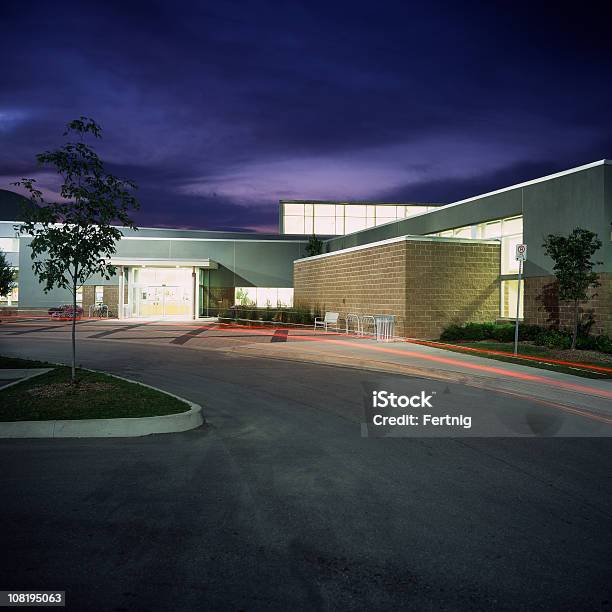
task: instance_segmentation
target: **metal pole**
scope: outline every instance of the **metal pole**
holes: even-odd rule
[[[518,284],[517,291],[516,319],[515,326],[514,350],[514,354],[517,355],[518,353],[519,323],[519,312],[520,306],[521,288],[521,284],[522,260],[519,260]]]

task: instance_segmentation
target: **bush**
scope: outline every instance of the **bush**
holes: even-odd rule
[[[604,334],[596,337],[597,341],[596,345],[598,350],[605,353],[612,354],[612,338]]]
[[[568,332],[552,329],[545,330],[542,330],[536,337],[534,341],[536,345],[545,346],[549,348],[567,349],[571,347],[571,336]]]
[[[468,323],[464,325],[457,325],[455,324],[447,326],[440,335],[440,339],[444,341],[469,341],[496,340],[502,342],[512,341],[514,337],[514,326],[511,324],[500,324],[485,322],[487,323]]]
[[[507,323],[500,324],[488,323],[469,323],[462,325],[453,324],[446,327],[440,335],[440,340],[451,342],[493,340],[500,342],[512,342],[514,338],[515,328],[513,324]],[[545,346],[549,348],[566,349],[571,347],[571,332],[567,330],[552,329],[530,324],[519,324],[519,337],[521,341],[533,341],[536,345]],[[607,353],[612,353],[612,340],[608,335],[593,336],[585,334],[578,336],[576,348],[583,350],[595,350]],[[590,324],[586,329],[590,328]]]
[[[519,336],[521,340],[528,341],[534,341],[541,332],[543,328],[541,326],[530,324],[525,324],[519,323]]]
[[[464,340],[464,328],[459,325],[453,324],[448,326],[444,329],[440,335],[440,340],[445,341],[459,341]]]
[[[258,308],[253,306],[235,305],[230,308],[223,309],[219,311],[219,317],[232,320],[269,321],[280,323],[286,323],[312,325],[314,321],[315,316],[322,316],[320,307],[316,306],[312,309],[305,305],[297,304],[292,308],[287,308],[281,307],[276,309],[272,307]]]
[[[514,340],[515,332],[515,326],[510,324],[502,324],[500,325],[496,325],[493,331],[493,339],[494,339],[500,342],[511,342]],[[519,335],[520,333],[520,325],[519,327]]]
[[[579,337],[577,338],[576,347],[581,350],[593,350],[611,354],[612,352],[612,339],[606,335],[600,335],[598,336],[591,336]]]

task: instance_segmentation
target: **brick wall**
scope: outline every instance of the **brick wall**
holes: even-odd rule
[[[477,242],[454,242],[430,241],[426,242],[406,241],[408,257],[407,276],[407,335],[419,338],[437,338],[444,327],[454,323],[495,321],[500,315],[500,245]]]
[[[103,302],[109,307],[109,317],[118,318],[118,309],[119,285],[105,285],[103,288]],[[95,304],[95,285],[83,285],[83,298],[82,305],[85,316],[89,315],[89,307]]]
[[[295,262],[294,271],[295,303],[342,313],[373,314],[394,314],[397,319],[396,335],[408,337],[436,338],[445,325],[470,321],[493,321],[499,316],[499,282],[500,248],[498,244],[434,240],[403,240],[397,242],[375,245],[366,248]]]
[[[405,241],[367,248],[306,261],[294,262],[294,304],[312,307],[318,306],[322,311],[338,311],[344,315],[348,313],[365,314],[394,314],[397,318],[397,324],[403,334],[406,304],[405,284],[406,280],[406,252]]]
[[[572,327],[573,321],[572,304],[560,303],[558,299],[556,282],[554,276],[544,276],[525,278],[525,290],[524,319],[526,323],[548,326]],[[592,316],[595,321],[590,333],[599,334],[603,333],[612,334],[612,273],[599,274],[601,286],[591,291],[595,294],[587,303],[581,305],[580,309],[583,317]]]
[[[89,315],[89,307],[95,303],[95,285],[84,285],[82,289],[82,306],[85,317]]]

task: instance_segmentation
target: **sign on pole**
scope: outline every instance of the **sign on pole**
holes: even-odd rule
[[[519,263],[517,295],[515,329],[514,350],[514,355],[518,354],[519,324],[519,316],[521,292],[521,276],[523,263],[527,258],[527,244],[516,244],[515,258]]]

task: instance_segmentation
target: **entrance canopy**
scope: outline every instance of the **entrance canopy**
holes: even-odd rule
[[[164,259],[142,258],[118,258],[112,257],[110,263],[115,266],[127,266],[134,267],[138,266],[165,267],[193,267],[209,269],[218,269],[218,263],[209,259]]]

